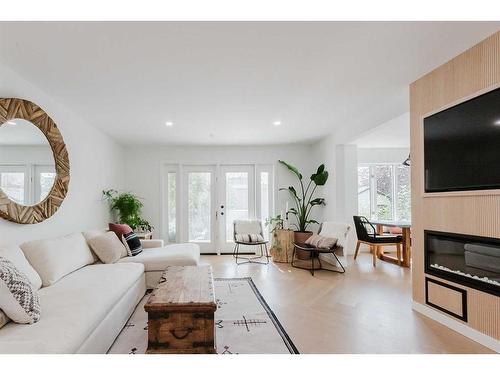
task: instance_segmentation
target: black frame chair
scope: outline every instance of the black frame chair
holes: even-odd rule
[[[292,267],[307,270],[309,270],[312,276],[314,276],[314,270],[324,270],[332,272],[340,273],[342,274],[346,272],[344,267],[335,253],[335,252],[343,247],[334,247],[331,249],[322,249],[306,244],[301,244],[293,243],[294,247],[292,257],[292,261],[291,263]],[[295,254],[297,249],[310,252],[311,266],[310,268],[299,266],[294,263],[295,258]],[[328,268],[324,268],[321,261],[319,254],[333,254],[333,255],[340,266],[342,270],[337,270]],[[314,268],[314,259],[318,259],[319,266],[318,268]]]
[[[237,233],[237,221],[233,221],[233,237],[235,244],[233,255],[235,259],[237,265],[252,263],[257,264],[261,264],[265,265],[269,264],[269,258],[270,256],[268,250],[268,241],[251,242],[239,241],[235,238],[237,234],[249,234],[247,233]],[[260,256],[248,257],[242,257],[239,253],[240,245],[253,246],[259,246],[260,250]],[[251,233],[254,234],[260,234],[264,238],[262,225],[262,221],[258,221],[259,225],[259,233]],[[261,259],[265,257],[265,261],[260,261],[257,259]],[[258,222],[255,220],[250,220],[247,222]],[[265,255],[263,254],[265,249]],[[244,261],[240,261],[241,258]]]
[[[401,257],[402,235],[383,235],[377,234],[377,231],[373,224],[364,216],[353,216],[356,232],[358,239],[354,256],[356,260],[361,243],[369,245],[373,253],[373,266],[376,267],[376,261],[380,247],[387,246],[396,246],[397,253],[398,265],[401,265]],[[371,227],[374,233],[368,233],[367,227]]]
[[[303,244],[293,243],[294,247],[292,257],[292,261],[291,263],[292,267],[302,269],[309,270],[312,276],[314,276],[314,270],[324,270],[332,272],[340,273],[342,274],[346,272],[345,268],[335,253],[334,251],[343,250],[343,247],[337,245],[330,249],[321,249],[307,244]],[[294,263],[296,251],[297,249],[305,251],[310,252],[311,266],[310,268],[299,266]],[[337,262],[340,266],[341,270],[334,269],[328,268],[324,268],[321,262],[320,255],[322,254],[332,254]],[[314,259],[318,259],[319,266],[318,268],[314,268]],[[318,234],[322,235],[321,234],[324,227],[322,222],[318,231]],[[347,232],[351,229],[347,226]]]

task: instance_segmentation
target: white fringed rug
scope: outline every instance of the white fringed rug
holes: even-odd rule
[[[251,278],[219,278],[214,280],[217,308],[215,315],[217,353],[222,354],[299,354],[297,349],[280,323],[261,295]],[[143,307],[149,297],[148,293],[138,305],[135,311],[110,349],[108,353],[113,354],[144,354],[147,347],[147,315]]]

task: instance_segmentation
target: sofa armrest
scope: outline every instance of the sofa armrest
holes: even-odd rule
[[[162,239],[140,239],[142,246],[144,249],[151,248],[155,248],[164,247],[164,240]]]

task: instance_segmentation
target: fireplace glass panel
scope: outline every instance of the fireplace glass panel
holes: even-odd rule
[[[500,240],[497,239],[448,233],[425,231],[425,246],[426,272],[446,279],[464,284],[487,292],[500,293]]]

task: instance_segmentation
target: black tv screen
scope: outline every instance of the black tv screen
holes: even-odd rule
[[[500,88],[499,88],[430,116],[424,119],[424,144],[425,192],[436,192],[491,189],[500,189]]]

